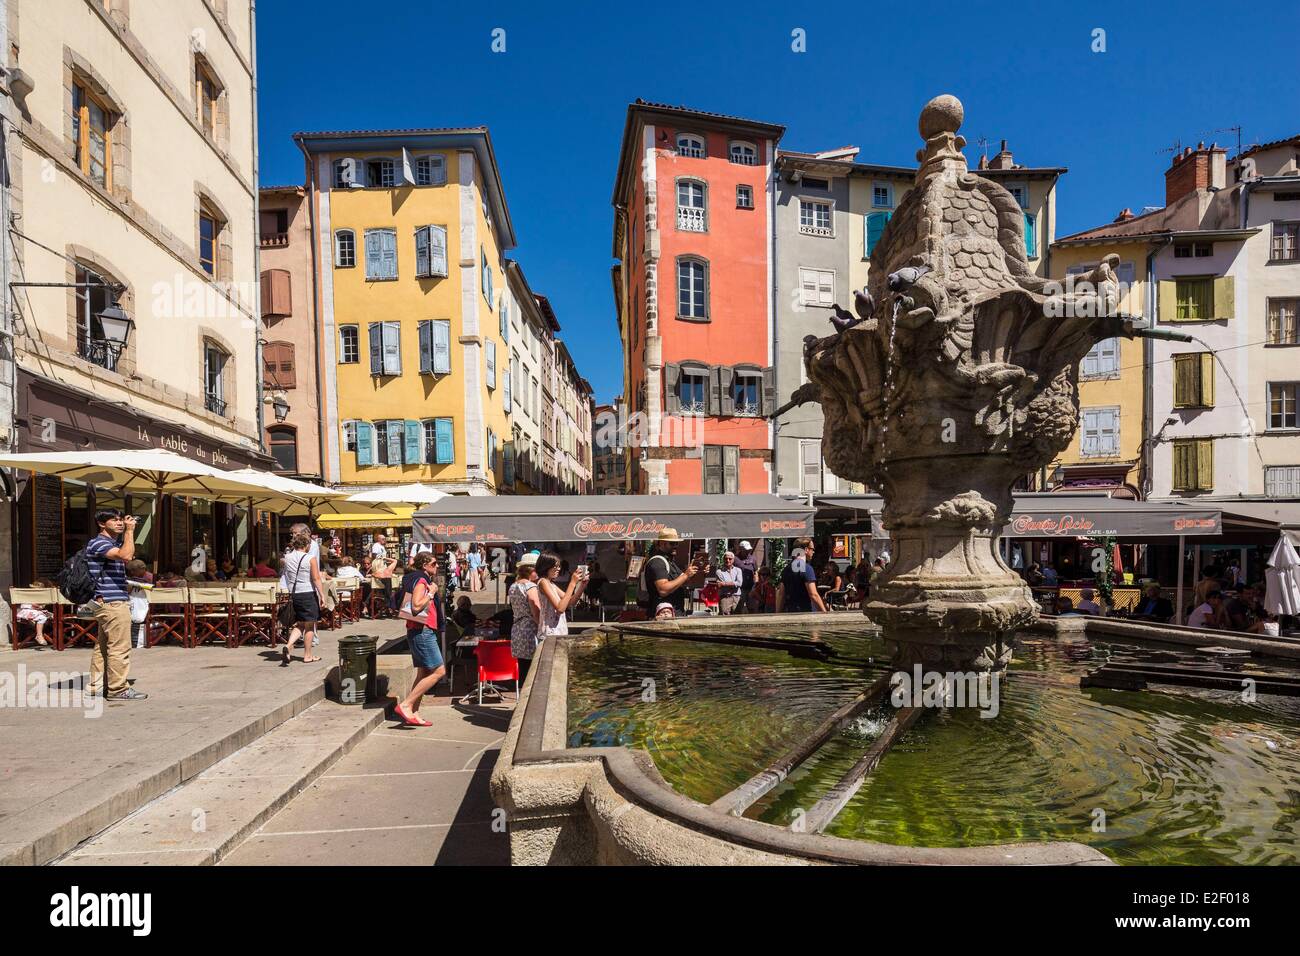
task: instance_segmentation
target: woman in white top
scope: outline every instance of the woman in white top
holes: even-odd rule
[[[282,578],[288,591],[294,612],[295,621],[282,652],[282,666],[287,666],[290,660],[290,652],[295,643],[302,637],[304,650],[303,663],[320,662],[320,656],[312,656],[312,642],[323,599],[323,584],[317,560],[310,552],[311,536],[301,531],[291,539],[291,550],[285,555]]]
[[[587,574],[585,566],[581,566],[573,572],[565,589],[561,590],[556,581],[560,572],[561,559],[549,551],[539,557],[536,565],[541,612],[541,616],[537,639],[539,645],[550,635],[568,635],[566,612],[582,593],[586,586]]]

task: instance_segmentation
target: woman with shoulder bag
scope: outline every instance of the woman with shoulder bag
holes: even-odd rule
[[[406,622],[408,643],[416,670],[415,680],[409,694],[395,706],[394,713],[405,725],[424,727],[432,725],[419,716],[418,712],[423,696],[432,690],[445,674],[445,668],[439,644],[439,620],[436,598],[437,588],[428,571],[433,557],[428,551],[415,554],[411,567],[402,580],[401,607],[399,614]]]
[[[311,538],[306,532],[300,532],[291,539],[291,548],[284,558],[283,579],[291,601],[279,610],[281,624],[290,628],[287,642],[282,651],[281,667],[289,665],[291,649],[299,638],[303,639],[304,663],[319,662],[321,657],[312,655],[312,640],[320,614],[323,586],[317,560],[310,554]]]

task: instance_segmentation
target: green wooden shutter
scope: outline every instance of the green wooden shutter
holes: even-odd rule
[[[417,464],[421,462],[422,427],[420,422],[415,420],[406,420],[404,424],[405,430],[405,439],[404,456],[406,464]]]
[[[356,463],[358,467],[373,465],[373,449],[374,437],[372,424],[366,422],[358,421],[355,426],[356,442]]]
[[[1032,214],[1028,213],[1024,213],[1025,248],[1027,257],[1032,258],[1036,258],[1038,254],[1037,249],[1036,217]]]
[[[1202,407],[1211,408],[1215,406],[1215,360],[1212,353],[1207,352],[1199,354],[1199,402]]]
[[[1235,316],[1234,287],[1234,279],[1231,275],[1213,279],[1213,319],[1231,319]]]
[[[865,255],[869,257],[872,253],[876,244],[879,240],[891,215],[889,212],[874,212],[866,215]]]
[[[1199,490],[1212,491],[1214,486],[1214,470],[1213,439],[1200,439],[1195,442],[1196,458],[1196,483],[1195,487]]]
[[[447,464],[454,462],[454,443],[453,420],[449,418],[437,418],[435,422],[435,456],[437,464]]]

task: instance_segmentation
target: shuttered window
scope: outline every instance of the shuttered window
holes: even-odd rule
[[[375,463],[376,457],[376,447],[375,430],[371,423],[359,421],[355,423],[355,441],[356,463],[358,467],[371,465]]]
[[[1176,280],[1177,307],[1176,316],[1177,320],[1199,320],[1213,318],[1213,283],[1210,278],[1198,279]]]
[[[1085,408],[1081,410],[1081,442],[1080,451],[1081,457],[1103,457],[1118,456],[1119,450],[1120,407],[1101,407],[1099,408]]]
[[[266,269],[261,274],[261,296],[262,316],[267,317],[286,317],[292,315],[291,286],[289,271],[282,269]]]
[[[1211,353],[1204,353],[1186,353],[1173,356],[1174,368],[1174,406],[1179,408],[1188,407],[1214,407],[1214,359]]]
[[[503,395],[503,409],[507,414],[511,413],[513,401],[512,372],[512,358],[506,357],[507,364],[503,371],[504,382]]]
[[[438,418],[423,421],[424,459],[426,463],[439,464],[448,464],[454,462],[454,433],[453,418]]]
[[[864,240],[865,257],[870,256],[884,231],[886,225],[891,217],[892,212],[872,212],[865,217],[864,226],[865,231]]]
[[[1036,216],[1029,213],[1023,213],[1024,223],[1025,248],[1027,257],[1032,259],[1038,257],[1038,241],[1036,221]]]
[[[486,383],[488,388],[493,389],[497,388],[496,361],[496,341],[491,339],[485,339],[485,345],[486,367]]]
[[[1173,490],[1194,491],[1198,490],[1213,491],[1213,439],[1185,439],[1172,442],[1173,460]]]
[[[706,445],[703,449],[703,489],[705,494],[738,494],[739,446]]]
[[[447,277],[447,247],[445,226],[430,225],[415,229],[416,275],[421,278]]]
[[[446,184],[446,167],[445,156],[437,154],[416,158],[414,176],[416,185],[424,186],[441,185]]]
[[[296,378],[294,344],[290,342],[270,342],[265,345],[263,350],[264,372],[264,388],[273,389],[292,389],[296,387]]]
[[[396,231],[389,229],[371,229],[364,232],[366,261],[365,274],[368,281],[396,279],[398,277]]]
[[[1119,338],[1109,338],[1096,343],[1082,361],[1080,368],[1081,376],[1086,379],[1111,377],[1119,373]]]
[[[801,493],[814,492],[819,494],[822,490],[822,465],[821,442],[817,440],[804,440],[799,442],[800,454],[800,470],[799,489]]]
[[[371,375],[401,375],[400,338],[400,324],[396,322],[375,322],[368,325]]]
[[[834,300],[835,274],[834,270],[822,270],[800,267],[799,271],[800,293],[800,303],[805,306],[830,307]]]
[[[1296,466],[1273,466],[1265,468],[1265,495],[1269,497],[1282,498],[1295,498],[1300,497],[1300,465]]]

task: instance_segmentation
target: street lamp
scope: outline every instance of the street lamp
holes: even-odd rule
[[[115,300],[102,311],[93,317],[91,329],[91,337],[93,341],[100,342],[117,357],[125,349],[134,325],[133,321]]]
[[[279,423],[284,422],[290,409],[289,405],[283,396],[277,395],[272,399],[272,406],[275,419]]]

